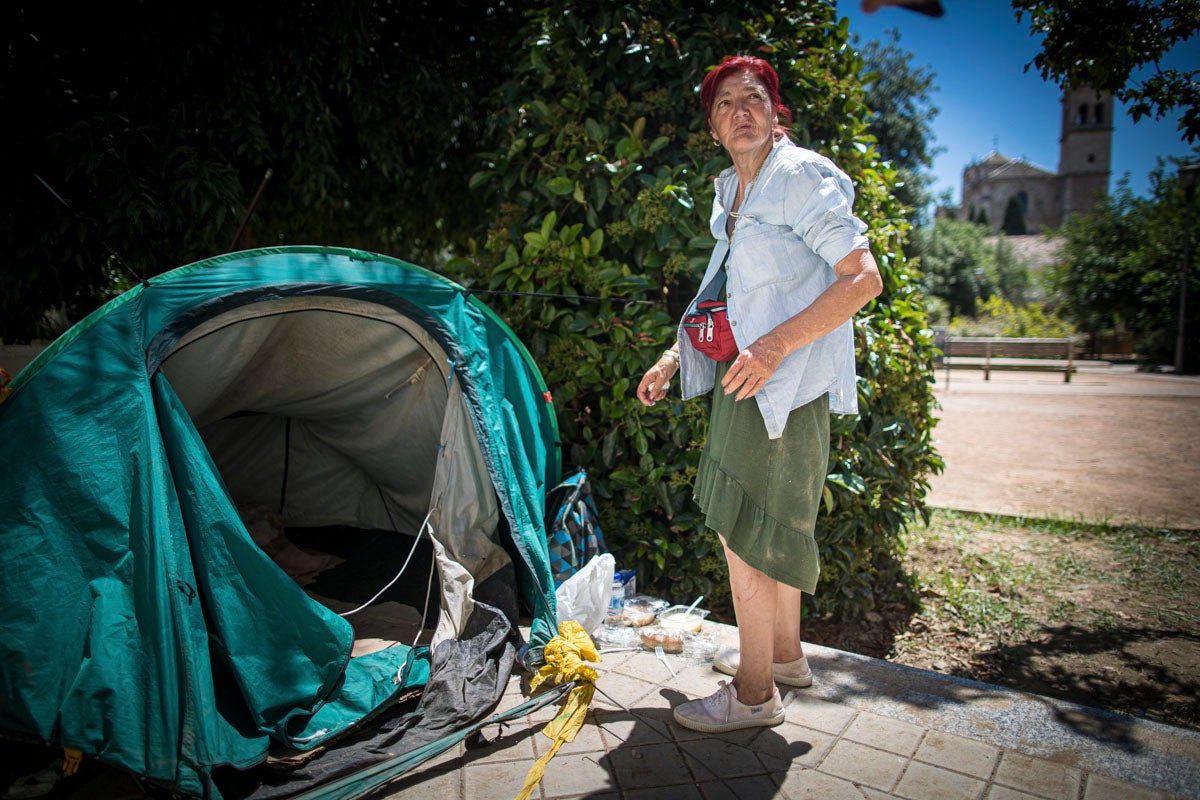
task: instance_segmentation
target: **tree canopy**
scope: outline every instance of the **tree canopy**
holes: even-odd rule
[[[0,275],[0,338],[11,343],[47,334],[38,327],[50,307],[76,320],[132,279],[110,255],[109,247],[141,278],[240,246],[325,242],[386,252],[427,262],[461,237],[485,210],[463,186],[462,170],[485,145],[478,99],[504,81],[515,55],[509,46],[526,20],[511,4],[445,0],[365,0],[298,4],[276,0],[246,4],[230,15],[206,4],[161,4],[121,0],[78,7],[67,14],[49,4],[17,4],[2,11],[6,53],[0,85],[0,98],[22,121],[11,127],[6,175],[10,185],[0,232],[7,267]],[[238,243],[233,241],[261,187],[261,193]],[[66,210],[35,176],[39,177],[71,206]]]
[[[1133,195],[1127,181],[1089,213],[1070,217],[1061,229],[1065,240],[1058,261],[1047,273],[1048,288],[1062,315],[1086,331],[1100,333],[1118,330],[1138,333],[1140,352],[1156,363],[1173,363],[1179,316],[1180,266],[1183,261],[1185,200],[1175,167],[1163,163],[1150,175],[1151,193],[1147,199]],[[1185,334],[1185,371],[1194,372],[1200,367],[1200,328],[1193,319]],[[1194,252],[1200,233],[1200,214],[1193,208],[1190,238]]]
[[[224,16],[207,7],[164,8],[123,0],[66,16],[42,5],[5,10],[4,99],[24,114],[9,174],[15,185],[1,229],[8,266],[0,276],[0,336],[9,342],[34,336],[47,308],[61,307],[71,319],[90,311],[123,282],[108,246],[143,277],[236,247],[291,243],[334,244],[383,252],[445,272],[484,297],[527,343],[552,390],[568,463],[593,474],[608,542],[650,587],[689,599],[725,582],[723,568],[689,491],[707,422],[701,401],[663,403],[645,410],[633,395],[638,377],[668,344],[713,243],[707,227],[713,179],[727,161],[706,133],[696,90],[706,71],[730,53],[762,54],[780,71],[785,99],[796,113],[793,139],[830,157],[851,176],[885,284],[885,293],[856,318],[861,417],[836,419],[819,533],[825,583],[816,609],[855,617],[871,607],[876,574],[897,569],[901,528],[924,514],[929,473],[941,466],[932,444],[932,333],[902,246],[910,224],[894,194],[899,172],[870,141],[860,75],[865,67],[831,4],[749,0],[733,8],[716,0],[669,0],[615,5],[597,0],[549,0],[517,11],[509,2],[367,0],[299,5],[272,0]],[[64,209],[34,176],[41,176],[71,207]]]
[[[1134,121],[1150,116],[1156,119],[1181,108],[1179,130],[1186,141],[1195,143],[1200,136],[1200,70],[1188,71],[1161,67],[1164,58],[1177,44],[1190,40],[1200,28],[1200,0],[1013,0],[1012,5],[1018,22],[1028,16],[1032,33],[1043,37],[1042,48],[1031,63],[1044,78],[1065,86],[1086,86],[1110,92],[1126,105]],[[1142,78],[1143,70],[1149,68],[1149,74]]]
[[[898,177],[895,195],[913,210],[912,219],[917,226],[927,222],[927,211],[933,199],[929,188],[933,181],[929,172],[934,158],[942,149],[935,146],[932,125],[940,110],[931,101],[935,78],[930,68],[913,66],[914,53],[900,48],[900,31],[894,28],[887,30],[887,42],[868,41],[862,51],[866,69],[863,78],[866,89],[865,103],[870,110],[868,130],[875,138],[877,151],[897,169]]]
[[[996,295],[1016,305],[1025,305],[1029,283],[1028,272],[1002,235],[992,239],[989,228],[985,223],[939,218],[931,225],[913,231],[910,254],[918,259],[921,272],[921,286],[926,293],[946,302],[951,317],[976,317],[982,303]]]
[[[848,25],[827,4],[748,0],[734,9],[716,2],[657,2],[650,10],[595,2],[549,2],[534,12],[522,48],[527,54],[500,91],[492,124],[499,137],[472,182],[499,211],[468,254],[447,267],[496,305],[532,351],[553,391],[567,462],[584,466],[595,476],[607,541],[638,566],[640,578],[680,599],[705,594],[713,603],[727,602],[725,568],[715,536],[704,528],[690,490],[707,424],[704,400],[665,402],[646,410],[633,394],[641,375],[674,340],[681,306],[690,300],[714,242],[708,226],[715,176],[730,162],[706,131],[697,91],[704,74],[727,54],[762,55],[780,72],[782,96],[797,118],[789,133],[796,142],[831,156],[856,182],[856,211],[866,220],[886,292],[856,319],[861,419],[837,417],[818,535],[822,550],[822,589],[807,600],[815,610],[855,617],[871,607],[875,576],[895,568],[896,533],[923,513],[927,475],[941,465],[930,442],[932,335],[901,245],[909,225],[893,193],[898,171],[869,142],[860,77],[865,64],[848,45]]]

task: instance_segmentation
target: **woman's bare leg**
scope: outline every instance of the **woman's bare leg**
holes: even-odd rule
[[[773,660],[778,663],[784,663],[796,660],[803,655],[801,643],[801,600],[802,594],[800,590],[786,584],[777,582],[777,602],[775,615]]]
[[[772,669],[779,600],[779,583],[746,563],[726,546],[725,551],[728,564],[739,638],[740,662],[733,683],[737,691],[739,701],[745,704],[754,705],[767,701],[775,691]],[[796,619],[796,637],[798,642],[799,624],[797,608]]]

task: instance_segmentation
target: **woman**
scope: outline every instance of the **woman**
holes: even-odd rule
[[[864,224],[852,215],[853,188],[847,176],[825,157],[792,144],[777,120],[791,121],[791,113],[781,100],[777,73],[759,57],[728,57],[702,82],[701,99],[713,140],[727,151],[733,164],[718,176],[711,223],[717,241],[698,298],[724,273],[729,324],[739,352],[732,361],[720,364],[696,350],[680,325],[678,339],[645,374],[636,391],[647,407],[664,398],[671,378],[680,370],[684,400],[714,390],[709,433],[697,475],[695,497],[725,551],[739,633],[739,650],[718,653],[713,668],[735,677],[710,697],[681,704],[673,712],[680,725],[707,733],[780,724],[785,716],[776,684],[810,686],[812,677],[800,641],[801,595],[815,590],[820,565],[813,532],[829,457],[829,413],[858,413],[851,317],[882,290],[878,268],[868,248]]]

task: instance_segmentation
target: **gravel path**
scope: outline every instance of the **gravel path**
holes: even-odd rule
[[[942,406],[934,436],[947,468],[931,480],[930,506],[967,511],[1200,530],[1200,377],[1142,374],[1125,367],[1084,367],[1067,384],[1060,373],[992,371],[991,381],[984,381],[982,371],[955,369],[948,379],[944,369],[936,374],[935,395]]]

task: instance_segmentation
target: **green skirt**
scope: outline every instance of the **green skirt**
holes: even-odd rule
[[[730,549],[749,565],[780,582],[812,594],[815,590],[820,571],[818,550],[814,535],[828,461],[830,429],[827,393],[791,412],[781,439],[769,440],[762,417],[752,397],[739,402],[725,395],[719,384],[729,364],[718,364],[708,435],[699,465],[694,494],[709,527],[721,535]]]

